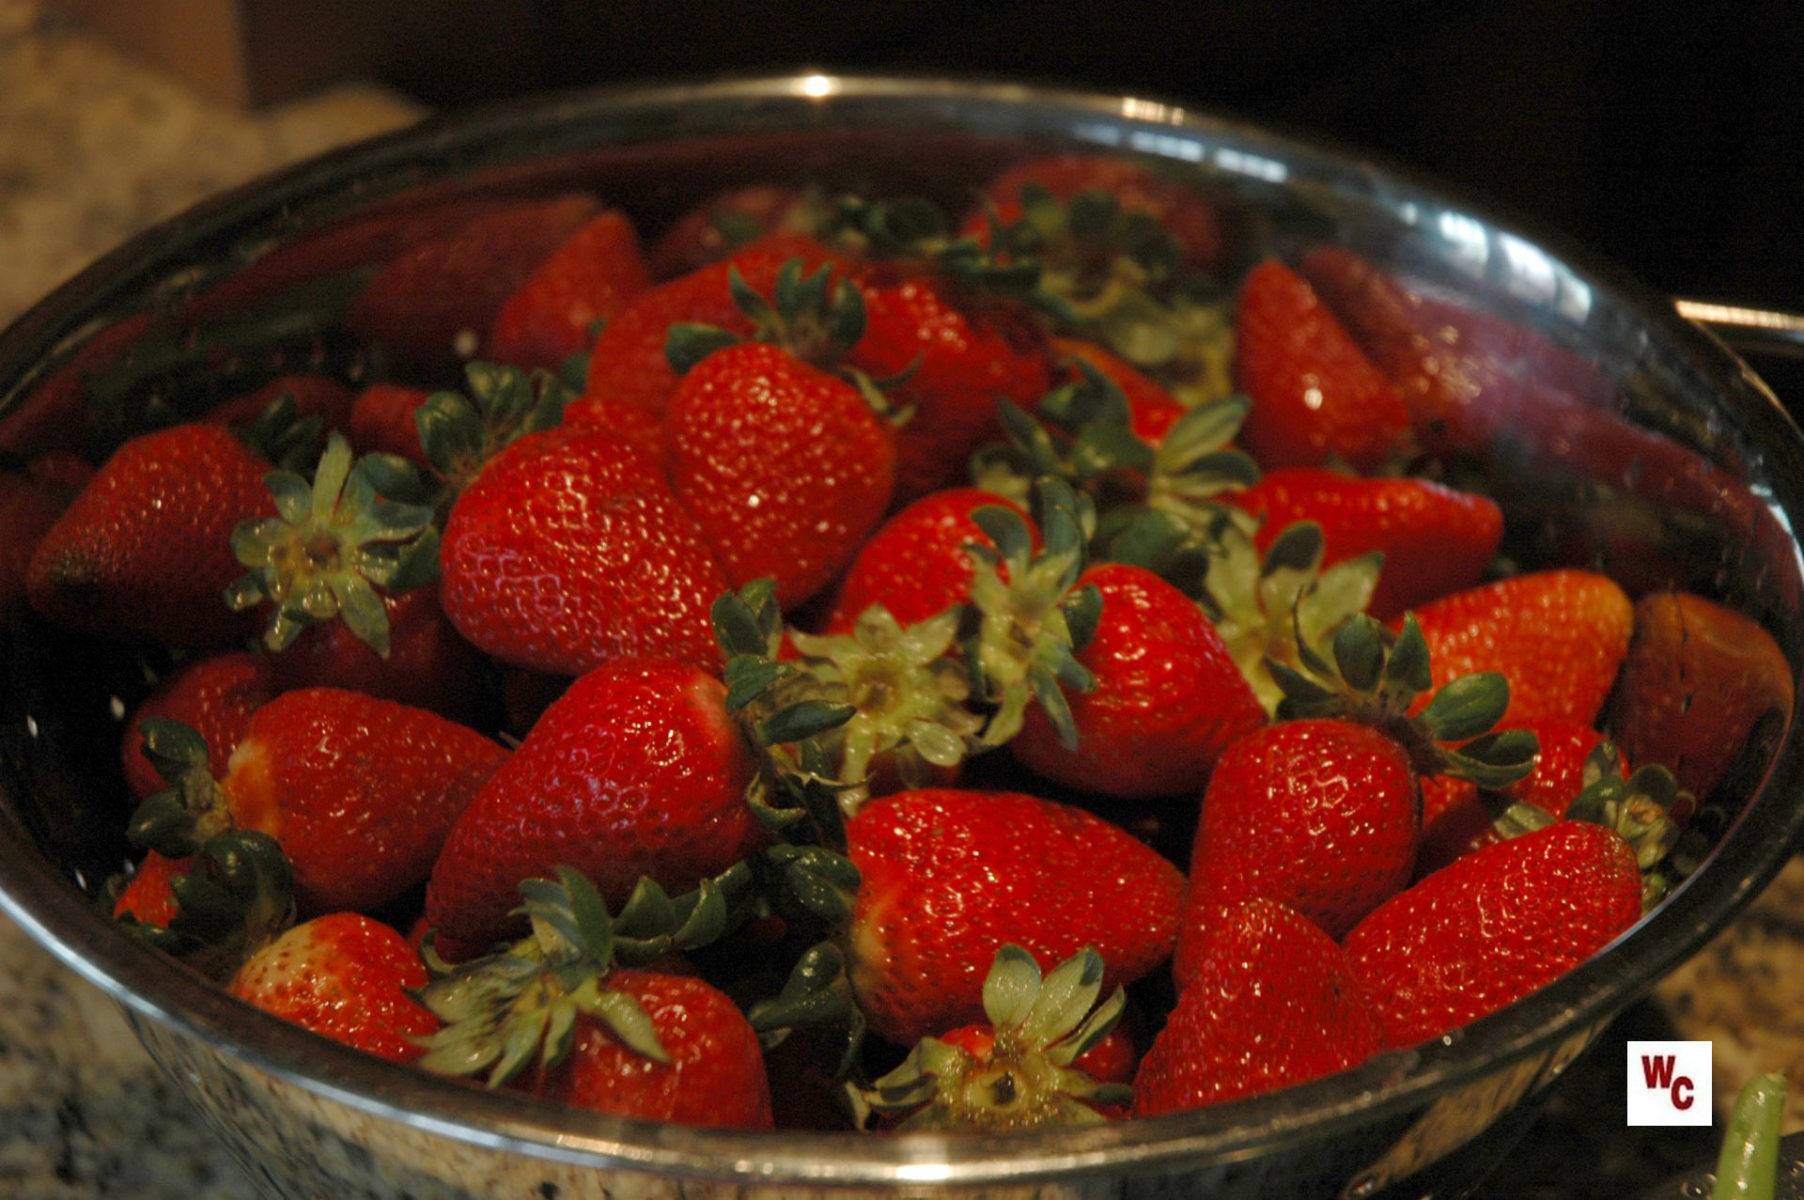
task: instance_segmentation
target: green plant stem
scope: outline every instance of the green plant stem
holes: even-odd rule
[[[1775,1073],[1755,1077],[1740,1091],[1729,1123],[1719,1160],[1711,1200],[1771,1200],[1775,1194],[1781,1123],[1785,1105],[1786,1077]]]

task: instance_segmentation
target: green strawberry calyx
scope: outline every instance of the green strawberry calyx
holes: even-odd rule
[[[295,918],[292,865],[275,840],[260,832],[232,829],[212,835],[199,845],[185,871],[172,877],[169,884],[177,911],[166,927],[147,923],[125,913],[118,922],[153,946],[183,960],[214,979],[224,979],[234,972],[247,956],[291,925]]]
[[[325,421],[317,414],[301,416],[292,393],[283,391],[249,422],[232,428],[234,435],[249,448],[267,461],[283,469],[303,471],[318,461],[326,439]]]
[[[1277,709],[1278,718],[1333,717],[1362,721],[1383,731],[1404,747],[1418,776],[1449,775],[1497,790],[1522,778],[1532,770],[1539,743],[1531,730],[1493,730],[1509,706],[1509,680],[1499,673],[1481,672],[1455,678],[1434,692],[1426,706],[1411,716],[1416,697],[1433,687],[1428,646],[1412,613],[1405,617],[1401,630],[1393,634],[1363,612],[1344,622],[1330,640],[1326,657],[1300,632],[1295,639],[1299,667],[1267,657],[1266,669],[1285,695]]]
[[[263,641],[273,652],[285,649],[309,626],[341,618],[353,634],[383,657],[388,656],[390,629],[382,592],[394,593],[429,584],[437,576],[438,536],[432,508],[382,498],[365,461],[356,463],[346,439],[334,432],[311,481],[293,471],[277,470],[265,477],[279,515],[241,521],[232,533],[232,552],[249,571],[226,589],[226,604],[236,612],[269,603],[271,610]]]
[[[1669,890],[1675,874],[1669,860],[1681,836],[1681,822],[1676,815],[1691,811],[1695,803],[1690,793],[1681,788],[1671,770],[1659,764],[1643,764],[1625,778],[1619,749],[1607,739],[1592,750],[1583,767],[1583,787],[1567,812],[1568,819],[1591,821],[1615,830],[1633,849],[1644,880],[1644,905],[1649,908]]]
[[[791,642],[804,658],[800,669],[825,699],[841,701],[854,709],[848,720],[823,736],[836,762],[836,777],[841,784],[840,801],[850,817],[869,797],[873,771],[884,768],[903,787],[926,786],[937,772],[955,767],[974,749],[985,719],[970,707],[971,683],[955,652],[962,610],[959,606],[905,627],[881,605],[873,605],[855,619],[851,633],[832,637],[792,633]]]
[[[1044,298],[1038,306],[1064,331],[1098,342],[1164,384],[1179,402],[1193,408],[1225,397],[1232,393],[1232,303],[1214,296],[1209,282],[1183,274],[1177,242],[1148,215],[1124,210],[1116,197],[1104,190],[1087,190],[1061,202],[1042,187],[1030,183],[1020,190],[1021,216],[1008,223],[989,213],[989,238],[992,256],[1016,268],[1030,268],[1039,276],[1035,288]]]
[[[147,717],[141,722],[142,752],[168,786],[141,801],[127,825],[127,836],[133,843],[175,860],[196,854],[209,839],[234,829],[234,819],[223,791],[212,775],[206,741],[194,728],[182,722],[161,717]]]
[[[1034,955],[1013,944],[1000,947],[983,987],[983,1004],[992,1040],[987,1055],[932,1037],[922,1038],[901,1065],[863,1089],[848,1085],[861,1125],[871,1112],[900,1117],[901,1130],[981,1129],[998,1132],[1054,1125],[1096,1124],[1106,1120],[1096,1106],[1130,1104],[1132,1091],[1121,1084],[1102,1085],[1073,1064],[1110,1033],[1125,1010],[1126,996],[1120,987],[1099,1004],[1104,968],[1100,955],[1086,947],[1043,976]]]
[[[510,365],[475,360],[465,365],[466,391],[441,390],[428,396],[413,415],[419,442],[428,464],[426,471],[399,455],[384,453],[367,455],[361,463],[379,494],[389,498],[432,507],[442,515],[456,496],[472,481],[485,463],[521,437],[557,427],[575,393],[560,377],[542,369],[526,370]]]
[[[532,932],[509,948],[456,967],[416,992],[419,1001],[445,1024],[419,1042],[426,1049],[419,1065],[445,1075],[482,1075],[491,1089],[513,1079],[535,1061],[540,1070],[551,1070],[566,1059],[574,1044],[578,1017],[591,1018],[634,1054],[661,1065],[671,1061],[648,1014],[632,996],[605,986],[615,965],[644,966],[668,955],[709,945],[733,928],[737,899],[750,882],[745,867],[703,883],[693,892],[673,900],[651,880],[643,880],[618,916],[611,916],[595,885],[574,868],[559,866],[550,878],[525,879],[519,887]]]
[[[1034,514],[1044,542],[1036,555],[1028,526],[1017,511],[999,505],[977,508],[971,516],[994,544],[970,543],[966,549],[975,567],[970,600],[977,615],[977,630],[967,649],[978,697],[994,708],[980,738],[987,747],[1005,744],[1022,729],[1029,703],[1039,703],[1068,749],[1077,746],[1077,730],[1063,687],[1086,693],[1094,686],[1094,676],[1077,658],[1094,634],[1101,614],[1101,595],[1093,585],[1079,586],[1096,520],[1091,501],[1062,480],[1047,477],[1034,485]]]
[[[1383,559],[1381,552],[1367,553],[1322,569],[1324,542],[1321,526],[1312,521],[1298,521],[1286,527],[1260,557],[1252,538],[1235,523],[1224,526],[1213,541],[1199,600],[1216,627],[1236,664],[1269,715],[1275,715],[1285,695],[1267,663],[1276,662],[1300,671],[1304,665],[1303,646],[1320,662],[1330,653],[1329,640],[1343,624],[1366,610],[1376,586]]]
[[[886,390],[900,384],[913,370],[888,379],[874,379],[843,361],[864,336],[866,321],[863,295],[857,284],[844,277],[834,280],[835,266],[826,263],[806,274],[800,258],[783,262],[768,300],[751,287],[735,266],[728,266],[729,291],[736,306],[754,327],[749,338],[718,326],[684,321],[671,326],[665,344],[666,359],[677,374],[682,376],[716,351],[750,340],[778,345],[802,361],[832,372],[856,389],[872,411],[896,427],[906,423],[913,411],[892,401]]]

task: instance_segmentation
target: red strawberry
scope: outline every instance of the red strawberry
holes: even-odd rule
[[[1196,1108],[1291,1086],[1358,1065],[1381,1049],[1380,1024],[1343,951],[1321,930],[1278,903],[1260,899],[1221,912],[1201,937],[1190,982],[1181,990],[1178,1003],[1142,1061],[1134,1082],[1135,1116],[1150,1116]]]
[[[754,332],[753,323],[735,301],[729,282],[735,270],[757,294],[770,296],[783,264],[795,259],[809,272],[824,264],[840,265],[840,257],[806,236],[782,234],[755,241],[724,261],[641,293],[609,322],[593,346],[584,395],[567,410],[568,421],[588,421],[604,404],[637,408],[661,417],[679,380],[665,353],[669,332],[677,323],[697,323],[715,326],[746,337]]]
[[[804,203],[804,194],[794,189],[770,185],[751,185],[726,191],[679,217],[658,239],[649,256],[653,272],[658,278],[669,278],[693,272],[723,258],[739,248],[777,230],[790,227],[792,217]]]
[[[1084,192],[1105,192],[1114,198],[1125,212],[1146,214],[1177,242],[1187,266],[1208,272],[1218,266],[1225,246],[1221,221],[1213,207],[1193,190],[1133,162],[1108,156],[1075,154],[1035,159],[1019,164],[994,177],[983,189],[983,198],[1005,224],[1019,218],[1022,208],[1020,197],[1023,187],[1036,186],[1058,200],[1068,200]],[[979,232],[986,217],[982,210],[967,221],[966,232]]]
[[[357,395],[349,416],[345,433],[358,453],[394,453],[423,467],[428,464],[421,446],[416,419],[417,410],[428,400],[429,393],[423,390],[388,384],[374,384]]]
[[[724,685],[692,666],[667,660],[629,659],[613,662],[583,677],[547,709],[518,751],[478,795],[454,827],[433,871],[425,909],[430,923],[456,939],[483,945],[515,929],[516,890],[520,882],[567,863],[593,880],[610,904],[622,903],[642,874],[671,889],[685,888],[726,869],[756,847],[762,836],[744,797],[754,769],[747,747],[724,705]]]
[[[274,678],[282,690],[318,686],[352,690],[447,714],[466,712],[482,681],[482,659],[447,620],[440,606],[437,586],[429,585],[398,594],[381,594],[389,625],[389,653],[383,658],[341,621],[309,626],[285,649],[271,657]]]
[[[164,718],[181,722],[195,730],[206,743],[211,774],[221,778],[255,711],[275,696],[279,689],[268,657],[242,652],[230,652],[193,662],[167,678],[141,703],[126,726],[121,745],[121,760],[125,778],[134,796],[142,800],[168,786],[143,752],[142,724],[146,718]]]
[[[716,351],[687,372],[671,398],[665,420],[668,471],[674,491],[714,547],[731,586],[767,577],[776,579],[778,600],[785,607],[801,602],[827,584],[845,567],[887,508],[894,485],[896,452],[893,436],[855,387],[768,343],[745,343]]]
[[[1133,1070],[1132,1046],[1117,1025],[1127,1001],[1120,988],[1100,1005],[1104,965],[1094,951],[1086,949],[1064,961],[1043,980],[1038,962],[1026,950],[1011,944],[1001,947],[983,985],[985,1020],[921,1040],[902,1064],[859,1093],[868,1109],[903,1129],[983,1129],[996,1132],[1118,1119],[1131,1093],[1124,1087],[1108,1088]],[[1119,1073],[1107,1081],[1085,1069],[1090,1060]]]
[[[650,287],[650,276],[630,220],[620,212],[608,211],[577,230],[518,287],[501,308],[488,342],[487,355],[502,362],[557,371],[570,356],[586,352],[595,340],[596,323],[614,317],[630,298]]]
[[[228,989],[234,995],[266,1011],[322,1035],[392,1061],[412,1062],[424,1052],[417,1040],[437,1031],[440,1022],[408,993],[427,984],[427,970],[405,938],[387,925],[355,913],[333,913],[297,926],[253,954],[234,975]]]
[[[1633,607],[1620,588],[1605,576],[1577,570],[1554,570],[1517,576],[1445,597],[1415,611],[1430,652],[1436,688],[1454,677],[1475,672],[1499,672],[1510,680],[1510,705],[1501,723],[1515,725],[1546,718],[1559,718],[1583,724],[1593,723],[1626,655],[1634,619]]]
[[[772,1128],[772,1103],[758,1036],[730,998],[694,976],[639,969],[669,956],[670,948],[693,946],[691,923],[676,914],[668,896],[656,913],[625,908],[616,922],[591,884],[573,869],[559,867],[556,880],[528,879],[520,888],[534,933],[505,951],[469,963],[425,989],[421,998],[448,1026],[433,1036],[421,1066],[459,1076],[487,1071],[489,1087],[506,1083],[540,1097],[606,1113],[668,1123],[762,1129]]]
[[[1025,511],[1012,501],[981,488],[957,488],[924,496],[890,518],[866,541],[843,580],[828,626],[832,632],[849,631],[858,615],[874,604],[882,604],[903,626],[924,620],[970,598],[973,570],[966,543],[992,544],[970,514],[991,504],[1014,510],[1034,531]]]
[[[147,723],[147,744],[165,760],[181,786],[146,800],[132,820],[133,839],[171,857],[187,854],[202,840],[228,827],[260,832],[274,838],[293,865],[296,899],[303,914],[377,908],[425,879],[454,820],[508,754],[495,742],[430,712],[338,689],[312,688],[279,695],[254,713],[221,779],[209,774],[206,748],[192,730],[173,722]]]
[[[32,556],[39,542],[68,506],[73,492],[55,484],[48,484],[26,473],[0,469],[0,624],[4,624],[26,599],[26,577]]]
[[[176,878],[187,873],[194,860],[192,856],[170,859],[153,850],[148,852],[116,899],[112,914],[116,918],[128,916],[146,925],[158,928],[167,928],[181,910],[171,885]]]
[[[1065,368],[1066,382],[1078,382],[1082,364],[1093,368],[1120,390],[1128,405],[1130,428],[1136,437],[1156,447],[1187,410],[1168,391],[1118,355],[1095,343],[1072,338],[1053,338],[1050,345],[1055,359]]]
[[[1183,878],[1169,863],[1116,826],[1083,811],[1021,794],[928,789],[871,800],[847,825],[848,854],[862,875],[844,940],[857,1001],[876,1033],[901,1043],[982,1018],[982,981],[999,947],[1010,941],[1026,948],[1046,967],[1087,946],[1099,952],[1106,967],[1103,991],[1140,978],[1165,961],[1175,937]]]
[[[476,355],[505,301],[577,230],[597,215],[600,205],[587,195],[569,195],[547,200],[521,201],[474,217],[453,234],[403,250],[354,299],[346,322],[359,336],[398,351],[424,366],[445,366]]]
[[[1771,635],[1753,620],[1719,604],[1685,592],[1645,596],[1635,604],[1633,638],[1617,689],[1609,727],[1635,762],[1657,762],[1671,767],[1680,785],[1699,797],[1708,797],[1721,781],[1763,718],[1777,713],[1782,728],[1792,712],[1795,685],[1788,661]]]
[[[1101,595],[1101,611],[1093,637],[1076,658],[1095,678],[1091,690],[1066,696],[1078,740],[1074,750],[1061,743],[1058,725],[1039,707],[1030,710],[1020,734],[1010,744],[1015,756],[1032,770],[1070,786],[1126,797],[1169,795],[1200,788],[1222,751],[1240,736],[1264,724],[1267,716],[1212,625],[1193,601],[1150,571],[1126,564],[1104,564],[1085,571],[1078,587],[1094,586]]]
[[[1411,608],[1476,584],[1491,562],[1503,533],[1502,510],[1490,499],[1414,478],[1361,478],[1323,469],[1291,468],[1269,472],[1257,484],[1230,497],[1237,506],[1262,520],[1254,543],[1262,554],[1291,523],[1308,519],[1322,526],[1325,567],[1371,551],[1383,552],[1384,560],[1368,611],[1385,621]]]
[[[1554,717],[1523,723],[1537,738],[1538,749],[1531,774],[1495,793],[1505,800],[1530,804],[1556,819],[1563,818],[1583,788],[1586,761],[1604,740],[1603,735],[1586,725]],[[1469,781],[1449,776],[1422,779],[1422,836],[1417,865],[1418,877],[1434,872],[1459,857],[1503,839],[1492,810],[1480,796],[1477,786]],[[1628,763],[1618,758],[1619,774],[1626,779],[1630,774]]]
[[[536,1096],[604,1113],[682,1125],[759,1129],[772,1128],[771,1103],[758,1038],[729,997],[701,979],[645,971],[615,970],[607,978],[608,989],[630,997],[644,1010],[669,1062],[649,1062],[592,1018],[579,1018],[569,1056],[556,1067],[532,1070],[519,1085]]]
[[[1050,388],[1050,366],[1042,336],[1022,315],[998,308],[980,309],[941,278],[919,275],[864,288],[865,330],[847,356],[848,363],[877,380],[900,378],[888,391],[894,404],[912,408],[912,414],[897,434],[897,495],[908,500],[951,485],[964,476],[968,455],[997,432],[997,400],[1006,398],[1028,409]]]
[[[61,625],[101,635],[133,634],[180,646],[221,646],[249,635],[257,618],[229,610],[222,595],[242,570],[232,550],[232,532],[241,520],[275,511],[263,481],[268,465],[241,445],[223,426],[191,423],[133,439],[120,448],[45,535],[34,554],[26,579],[32,606]]]
[[[487,463],[454,503],[444,530],[440,594],[445,613],[470,644],[505,662],[555,674],[576,675],[612,659],[635,655],[667,655],[713,669],[719,661],[708,616],[709,606],[727,584],[699,528],[675,499],[655,463],[600,430],[571,426],[522,437]]]
[[[1338,939],[1370,911],[1409,884],[1416,853],[1420,805],[1415,775],[1403,746],[1376,729],[1341,719],[1287,720],[1241,737],[1220,757],[1203,798],[1201,823],[1194,843],[1187,915],[1174,973],[1182,986],[1194,971],[1201,951],[1193,942],[1215,910],[1259,898],[1282,902]]]
[[[1391,379],[1401,394],[1418,441],[1430,451],[1481,447],[1487,443],[1495,415],[1514,407],[1513,395],[1518,392],[1492,364],[1433,342],[1419,326],[1413,297],[1390,277],[1350,252],[1338,247],[1321,247],[1306,255],[1300,268],[1321,298],[1344,323],[1371,360]]]
[[[1334,457],[1364,472],[1377,468],[1403,451],[1409,433],[1410,415],[1395,387],[1369,361],[1306,281],[1280,262],[1268,259],[1247,276],[1242,286],[1236,338],[1236,375],[1252,403],[1240,435],[1264,468],[1320,466]]]
[[[296,412],[301,417],[318,416],[326,428],[341,428],[349,421],[353,403],[353,393],[335,380],[320,375],[284,375],[253,391],[222,402],[207,411],[203,421],[230,426],[246,426],[255,421],[278,397],[287,396],[293,400]]]
[[[1634,850],[1613,830],[1587,822],[1564,821],[1469,854],[1397,895],[1366,917],[1344,940],[1355,973],[1381,1019],[1387,1046],[1411,1046],[1472,1022],[1549,983],[1601,949],[1638,919],[1642,911],[1642,882]]]

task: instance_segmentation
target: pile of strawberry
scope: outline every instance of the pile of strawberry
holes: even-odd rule
[[[756,186],[716,197],[642,254],[632,222],[585,196],[462,209],[404,237],[382,226],[385,266],[360,282],[342,321],[384,357],[391,380],[358,391],[306,374],[125,440],[97,471],[63,454],[18,459],[0,475],[0,615],[170,647],[177,665],[130,717],[121,752],[142,859],[112,899],[119,920],[262,1008],[374,1054],[611,1113],[714,1126],[1010,1128],[1164,1113],[1292,1085],[1455,1030],[1554,980],[1629,929],[1682,867],[1671,851],[1766,718],[1791,713],[1790,668],[1759,624],[1705,597],[1624,588],[1588,569],[1521,571],[1498,557],[1505,516],[1492,499],[1433,481],[1438,464],[1496,434],[1464,380],[1590,379],[1594,369],[1529,333],[1422,297],[1338,247],[1257,265],[1226,293],[1227,229],[1205,199],[1144,167],[1107,158],[1035,160],[994,179],[962,225],[932,206]],[[461,363],[463,391],[428,388]],[[1503,340],[1505,367],[1472,350]]]

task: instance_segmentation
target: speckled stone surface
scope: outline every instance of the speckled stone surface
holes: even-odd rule
[[[206,106],[172,82],[96,44],[46,25],[30,2],[0,0],[0,242],[8,266],[0,275],[0,323],[124,237],[210,192],[324,148],[407,122],[418,114],[413,105],[377,87],[348,86],[262,114],[248,115]],[[111,1002],[58,965],[14,926],[0,918],[0,1198],[76,1200],[115,1196],[146,1200],[222,1200],[260,1193],[147,1057]],[[1632,1196],[1661,1177],[1711,1160],[1717,1135],[1709,1131],[1624,1130],[1621,1049],[1626,1038],[1708,1038],[1714,1041],[1719,1108],[1757,1070],[1782,1069],[1804,1077],[1804,861],[1795,861],[1746,916],[1611,1028],[1557,1086],[1547,1110],[1504,1171],[1483,1190],[1486,1198]],[[1804,1129],[1804,1087],[1799,1087],[1787,1116],[1787,1130]]]

